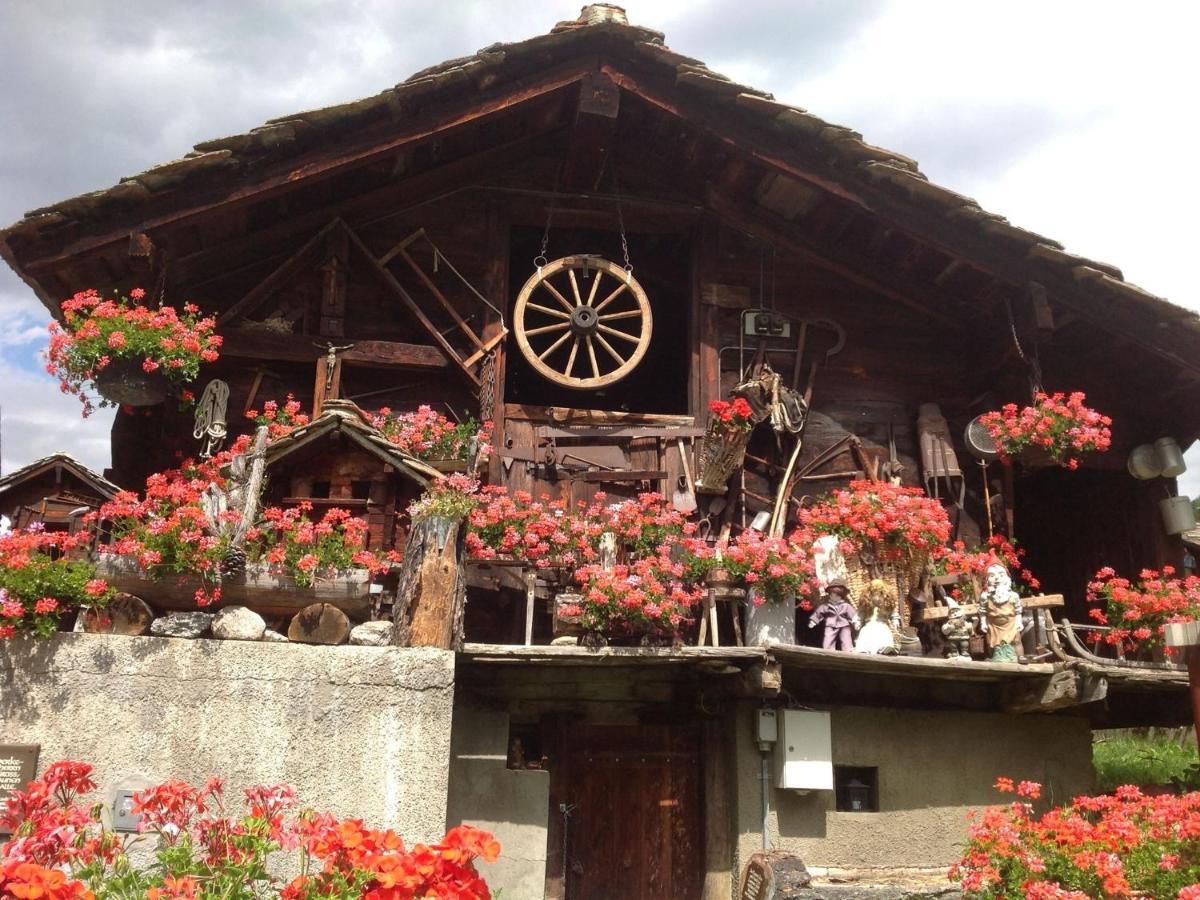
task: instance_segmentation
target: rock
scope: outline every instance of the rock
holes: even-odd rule
[[[576,646],[579,644],[579,640],[577,636],[561,636],[553,639],[550,641],[551,646]]]
[[[114,595],[104,609],[88,609],[81,611],[77,621],[77,630],[97,634],[144,635],[149,631],[154,618],[153,611],[142,599],[134,595],[122,592]]]
[[[392,642],[394,627],[393,622],[381,620],[362,623],[354,627],[349,633],[349,642],[354,645],[373,646],[389,646]]]
[[[266,629],[266,624],[263,618],[253,611],[243,606],[229,606],[220,610],[214,619],[211,626],[213,636],[220,639],[255,641],[261,639]]]
[[[289,640],[284,634],[272,629],[266,629],[260,639],[263,642],[289,642]]]
[[[157,636],[163,636],[189,638],[201,638],[209,632],[214,614],[198,612],[175,612],[154,620],[150,628],[150,634]]]
[[[341,610],[331,604],[323,603],[315,603],[306,607],[294,616],[290,622],[287,635],[289,640],[294,642],[333,645],[343,644],[347,641],[350,629],[349,620]]]

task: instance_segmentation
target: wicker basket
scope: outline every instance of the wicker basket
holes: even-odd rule
[[[749,438],[749,432],[744,430],[727,430],[723,434],[706,433],[702,439],[697,459],[697,475],[695,481],[695,490],[702,493],[722,494],[726,491],[729,478],[742,464]]]
[[[847,584],[854,598],[860,598],[871,580],[878,578],[895,583],[902,626],[910,625],[911,614],[907,598],[910,591],[918,587],[928,565],[928,553],[921,552],[901,561],[878,562],[857,553],[846,555]]]

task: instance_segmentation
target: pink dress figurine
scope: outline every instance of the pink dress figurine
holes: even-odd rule
[[[848,651],[853,650],[853,630],[859,626],[859,619],[856,609],[849,601],[849,590],[844,580],[839,578],[833,580],[827,588],[823,602],[815,609],[810,618],[809,627],[815,627],[819,624],[824,625],[823,649],[843,650]]]

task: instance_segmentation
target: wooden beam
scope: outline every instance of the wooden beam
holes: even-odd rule
[[[602,179],[606,164],[614,143],[620,106],[620,91],[611,78],[600,72],[590,72],[580,82],[580,91],[568,157],[563,175],[563,184],[569,188],[595,190]]]
[[[288,217],[272,225],[173,260],[172,275],[178,286],[207,283],[195,280],[212,268],[223,267],[235,268],[268,255],[286,252],[285,244],[307,229],[317,228],[335,218],[341,218],[352,227],[363,227],[380,220],[372,214],[383,209],[389,219],[444,195],[449,190],[457,190],[529,156],[535,145],[549,141],[563,133],[559,130],[534,133],[502,144],[490,145],[478,152],[396,180],[348,198],[339,197],[335,203],[295,217]]]
[[[861,260],[852,260],[846,252],[823,247],[818,250],[813,248],[814,240],[802,235],[794,224],[765,210],[751,209],[744,204],[710,191],[708,200],[710,207],[733,225],[757,238],[777,245],[803,260],[833,273],[851,282],[895,301],[954,330],[964,330],[964,323],[918,298],[937,290],[917,286],[900,274],[880,273],[876,264]]]
[[[264,330],[231,330],[223,331],[224,342],[221,348],[222,356],[255,359],[301,362],[312,362],[325,355],[325,351],[316,345],[317,336],[298,334],[279,334]],[[356,342],[353,348],[339,353],[339,358],[347,362],[369,367],[444,370],[450,362],[439,349],[434,346],[386,341],[367,340]]]
[[[1049,712],[1103,699],[1107,694],[1107,682],[1103,677],[1090,676],[1072,668],[1054,673],[1050,677],[1022,683],[1006,685],[1002,690],[1003,706],[1006,712],[1017,714],[1035,712]]]
[[[1065,603],[1064,595],[1058,594],[1052,594],[1021,598],[1022,609],[1045,609],[1063,607]],[[949,618],[951,608],[947,606],[930,606],[917,613],[913,614],[913,623],[939,621]],[[978,604],[967,604],[959,606],[965,616],[978,615],[979,609]]]
[[[239,300],[218,316],[218,324],[223,324],[239,316],[245,316],[255,311],[273,292],[302,271],[306,263],[313,262],[312,255],[332,231],[343,226],[340,220],[335,218],[324,226],[271,273]]]

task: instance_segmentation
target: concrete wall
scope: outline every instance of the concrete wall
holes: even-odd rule
[[[537,770],[511,770],[507,768],[508,712],[463,703],[455,710],[451,760],[447,824],[451,826],[463,821],[491,830],[502,845],[501,857],[493,864],[480,863],[479,868],[493,891],[501,890],[504,900],[539,900],[543,897],[547,854],[547,820],[549,801],[549,772]]]
[[[454,685],[454,654],[437,650],[282,644],[61,633],[48,642],[0,641],[0,743],[40,743],[39,773],[49,763],[66,758],[91,762],[107,806],[118,788],[138,788],[172,777],[200,783],[211,773],[225,778],[228,798],[237,805],[244,787],[258,783],[291,783],[303,805],[395,828],[408,841],[433,841],[444,833]]]
[[[959,858],[967,833],[967,810],[1001,802],[992,786],[999,775],[1042,782],[1048,799],[1057,804],[1092,789],[1091,732],[1085,719],[1042,715],[1009,715],[842,707],[832,709],[832,752],[835,765],[878,767],[879,812],[837,812],[832,791],[814,791],[804,796],[794,791],[772,789],[769,833],[772,848],[795,853],[809,866],[838,868],[947,866]],[[761,849],[761,759],[754,737],[751,705],[743,706],[737,717],[737,774],[738,872],[751,854]]]

